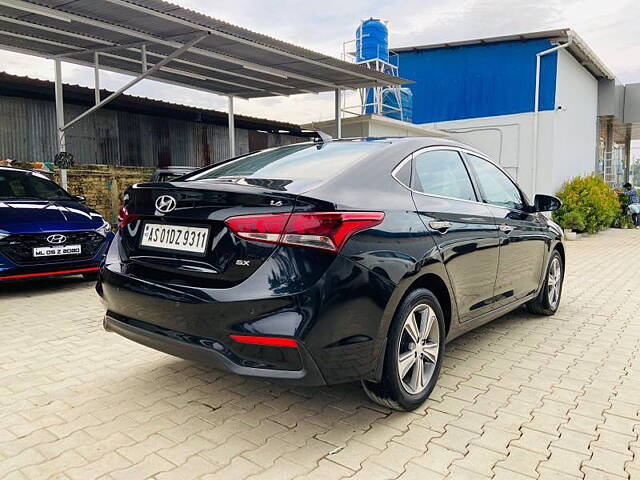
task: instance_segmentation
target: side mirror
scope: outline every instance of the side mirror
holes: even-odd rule
[[[536,212],[548,212],[558,210],[562,204],[561,200],[554,196],[542,194],[536,194],[534,198],[534,208]]]
[[[74,194],[73,199],[80,203],[86,203],[86,198],[83,196],[79,195],[75,195]]]

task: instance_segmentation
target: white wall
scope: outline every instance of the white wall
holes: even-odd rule
[[[558,187],[567,179],[578,174],[591,173],[595,168],[597,138],[598,81],[585,69],[566,51],[560,51],[558,58],[558,71],[556,95],[556,113],[555,118],[552,183]]]
[[[556,101],[556,111],[542,111],[538,115],[538,142],[536,186],[533,193],[533,147],[534,113],[529,113],[431,123],[424,126],[450,131],[454,137],[475,147],[491,157],[513,176],[530,197],[535,193],[555,193],[565,181],[574,176],[593,172],[595,165],[597,138],[597,118],[598,82],[568,53],[560,50],[558,58]]]
[[[442,122],[428,124],[429,127],[443,129],[451,133],[451,136],[476,148],[486,154],[505,169],[521,186],[528,196],[532,197],[533,191],[533,141],[534,115],[530,113]],[[549,173],[551,169],[552,149],[553,143],[547,139],[553,135],[554,112],[540,112],[539,117],[538,183],[536,193],[554,193]]]

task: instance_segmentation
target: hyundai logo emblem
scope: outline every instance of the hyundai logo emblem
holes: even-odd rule
[[[53,235],[49,235],[46,239],[50,244],[56,244],[56,245],[64,243],[67,239],[68,238],[64,235],[60,234],[51,234]]]
[[[167,195],[162,196],[158,197],[155,203],[156,210],[162,213],[168,213],[172,211],[176,208],[176,201],[174,197]]]

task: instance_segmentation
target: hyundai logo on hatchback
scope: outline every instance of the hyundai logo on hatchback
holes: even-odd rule
[[[162,196],[158,197],[155,203],[156,210],[162,213],[168,213],[172,211],[176,208],[176,201],[174,197],[167,195]]]
[[[57,245],[59,244],[63,244],[67,239],[68,238],[64,235],[60,234],[52,234],[54,235],[50,235],[45,239],[49,242],[48,243]]]

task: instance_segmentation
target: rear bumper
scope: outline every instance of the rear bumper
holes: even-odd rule
[[[307,385],[335,384],[374,377],[385,340],[378,335],[383,313],[395,286],[385,279],[345,257],[339,256],[317,281],[296,292],[292,289],[282,295],[282,283],[274,282],[270,274],[278,264],[272,256],[262,267],[268,271],[255,273],[251,280],[232,288],[218,289],[195,287],[176,283],[160,284],[129,272],[125,263],[107,261],[101,270],[96,289],[107,309],[106,328],[142,344],[177,356],[213,364],[238,374],[291,381]],[[294,338],[300,348],[247,345],[232,340],[230,335],[249,335]]]
[[[206,364],[229,371],[236,374],[261,378],[265,378],[308,386],[320,386],[326,383],[316,364],[306,348],[302,343],[298,342],[298,351],[302,358],[303,369],[297,370],[280,370],[245,366],[238,363],[233,360],[234,355],[221,343],[215,340],[185,335],[178,332],[162,329],[152,325],[121,318],[117,319],[108,313],[104,317],[103,325],[106,331],[117,333],[122,336],[137,343],[168,354]]]

